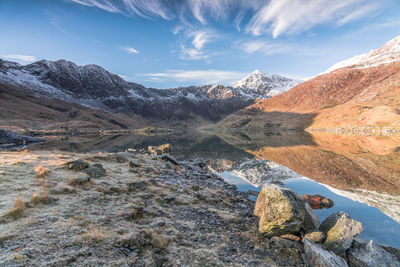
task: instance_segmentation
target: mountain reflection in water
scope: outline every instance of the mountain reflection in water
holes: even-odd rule
[[[194,132],[155,136],[127,135],[121,136],[73,137],[63,141],[56,137],[47,139],[45,143],[33,145],[30,149],[51,150],[55,149],[80,152],[91,151],[123,151],[129,148],[145,149],[150,145],[159,145],[170,142],[175,157],[187,160],[201,160],[207,163],[210,170],[218,173],[228,181],[235,184],[242,190],[259,189],[263,183],[275,182],[279,181],[292,188],[299,194],[320,194],[335,200],[335,206],[331,209],[316,211],[322,220],[339,208],[364,224],[364,230],[360,237],[373,239],[384,244],[400,248],[400,158],[400,137],[387,137],[343,136],[328,134],[311,134],[304,132],[289,131],[275,134],[255,133],[234,133],[226,132],[217,136]]]

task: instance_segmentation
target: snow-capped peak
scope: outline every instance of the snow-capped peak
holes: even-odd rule
[[[249,91],[249,93],[256,93],[266,98],[271,97],[286,91],[290,89],[296,85],[302,82],[301,80],[296,80],[285,77],[275,74],[270,74],[264,73],[257,69],[241,80],[234,83],[233,86],[234,88],[238,88]]]
[[[358,55],[343,61],[337,63],[323,73],[328,73],[334,70],[345,67],[364,68],[376,67],[380,65],[387,65],[391,63],[400,61],[400,35],[390,41],[380,48],[375,50],[372,50],[366,53]]]

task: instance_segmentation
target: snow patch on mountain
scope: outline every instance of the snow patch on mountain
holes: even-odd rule
[[[378,49],[372,50],[366,53],[358,55],[343,61],[337,63],[322,73],[328,73],[334,70],[346,67],[361,68],[365,68],[376,67],[382,65],[387,65],[396,62],[400,61],[400,35],[388,42],[382,47]]]
[[[256,97],[266,98],[274,96],[282,93],[288,90],[302,82],[302,80],[292,79],[275,74],[271,74],[263,73],[258,70],[256,70],[241,80],[234,83],[233,87],[242,89],[244,94],[246,94],[252,97]]]

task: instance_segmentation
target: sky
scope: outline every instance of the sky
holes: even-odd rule
[[[293,78],[307,79],[324,71],[337,62],[379,47],[400,34],[400,1],[396,0],[201,0],[0,0],[0,58],[25,64],[44,59],[49,60],[67,59],[79,65],[97,64],[129,81],[140,83],[148,87],[163,88],[192,85],[211,84],[222,84],[229,85],[257,69],[265,73],[274,73]]]

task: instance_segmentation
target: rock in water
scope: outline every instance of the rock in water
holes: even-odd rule
[[[268,235],[281,235],[290,233],[295,234],[299,232],[303,225],[306,209],[303,202],[296,194],[293,190],[272,184],[268,185],[264,184],[260,193],[258,196],[254,212],[255,215],[260,218],[259,223],[259,231]]]
[[[348,266],[347,262],[342,258],[338,256],[331,252],[324,250],[323,248],[316,244],[310,241],[306,238],[304,241],[304,247],[305,253],[309,262],[310,266],[317,267],[344,267]]]
[[[320,225],[320,230],[325,233],[326,237],[324,244],[325,248],[329,250],[342,257],[345,257],[346,250],[350,247],[353,241],[354,236],[358,235],[363,229],[361,223],[353,219],[347,214],[343,212],[336,212],[325,219],[325,221]]]
[[[381,266],[400,266],[400,262],[397,257],[383,249],[383,248],[375,243],[371,240],[370,242],[366,242],[356,238],[353,242],[350,248],[347,253],[348,258],[350,266],[366,266],[370,267]]]

